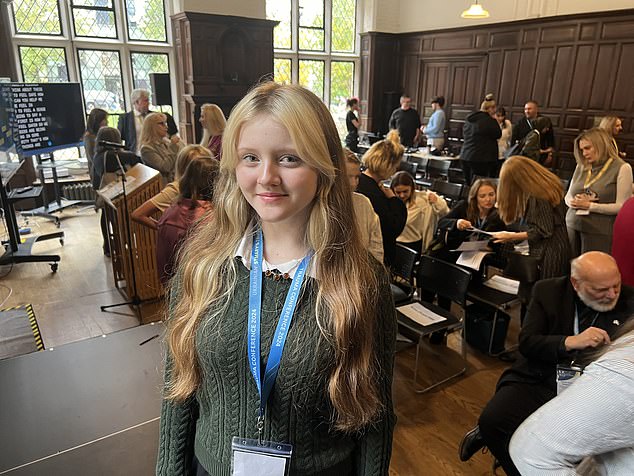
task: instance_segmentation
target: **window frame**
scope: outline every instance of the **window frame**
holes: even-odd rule
[[[75,15],[75,10],[99,11],[112,12],[114,19],[115,37],[105,37],[110,40],[120,40],[119,31],[119,23],[117,20],[117,16],[116,6],[117,0],[112,0],[112,8],[80,5],[75,5],[74,0],[70,0],[69,5],[71,21],[71,26],[73,34],[74,38],[86,38],[93,39],[100,38],[99,36],[89,35],[78,35],[76,30]]]
[[[38,34],[16,33],[14,12],[12,8],[7,12],[11,15],[11,46],[14,53],[15,65],[19,76],[18,81],[24,81],[22,63],[19,48],[22,46],[48,48],[64,48],[69,82],[79,82],[83,87],[79,64],[79,50],[98,50],[117,51],[119,55],[125,110],[132,110],[130,95],[134,87],[131,53],[167,54],[169,71],[171,76],[171,83],[174,118],[178,122],[178,111],[176,70],[172,69],[176,64],[171,25],[167,23],[170,15],[173,11],[173,4],[171,0],[163,0],[163,10],[166,23],[166,42],[159,42],[152,40],[132,40],[128,39],[127,20],[127,12],[122,15],[126,5],[126,0],[112,0],[115,13],[115,24],[118,32],[124,32],[117,38],[101,38],[78,36],[74,34],[74,22],[71,3],[58,0],[57,3],[60,16],[61,35],[53,34]],[[9,5],[2,4],[2,8],[9,8]]]
[[[310,50],[299,50],[299,0],[291,0],[291,49],[274,48],[274,59],[291,59],[291,81],[294,85],[299,83],[299,60],[315,60],[324,61],[324,94],[323,101],[329,109],[331,102],[331,78],[332,70],[331,65],[332,61],[344,61],[354,63],[353,94],[358,95],[360,80],[360,9],[362,0],[356,0],[355,11],[355,33],[354,50],[350,52],[332,52],[332,0],[324,0],[324,51]]]
[[[62,12],[63,7],[61,0],[56,0],[57,9],[60,26],[60,33],[47,33],[17,32],[17,25],[15,19],[15,11],[13,6],[14,2],[8,3],[8,13],[10,16],[10,26],[13,37],[18,36],[46,37],[64,37],[64,24]],[[4,7],[4,2],[2,2],[2,6]]]

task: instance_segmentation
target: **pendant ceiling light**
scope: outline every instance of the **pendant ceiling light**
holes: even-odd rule
[[[473,4],[466,10],[462,12],[461,17],[468,19],[474,19],[487,18],[490,16],[488,11],[483,8],[477,1]]]

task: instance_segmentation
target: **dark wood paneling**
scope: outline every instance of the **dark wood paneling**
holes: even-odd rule
[[[437,90],[443,81],[439,76],[441,65],[448,77],[445,89],[446,105],[450,134],[458,138],[461,134],[460,128],[467,111],[477,108],[485,93],[492,92],[514,122],[522,117],[524,104],[529,98],[540,102],[540,111],[553,121],[557,151],[562,163],[574,166],[572,143],[579,130],[593,126],[603,115],[615,113],[623,119],[624,131],[619,138],[622,150],[634,149],[634,47],[634,9],[627,10],[534,19],[482,26],[397,35],[384,35],[387,41],[394,41],[394,50],[400,58],[395,81],[417,98],[419,110],[424,111],[430,96],[442,93]],[[390,57],[382,56],[373,68],[389,72]],[[415,80],[412,72],[413,56],[420,60]],[[381,101],[380,90],[368,98],[368,102]],[[369,75],[378,75],[374,69]],[[477,56],[479,60],[467,60]]]

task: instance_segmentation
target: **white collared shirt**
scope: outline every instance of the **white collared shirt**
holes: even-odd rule
[[[141,136],[144,117],[141,113],[134,109],[135,128],[136,138],[136,148],[135,153],[140,156],[141,142]]]

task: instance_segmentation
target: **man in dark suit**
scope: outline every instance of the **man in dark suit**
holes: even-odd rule
[[[533,100],[530,100],[525,104],[524,111],[525,116],[521,119],[513,126],[511,144],[514,144],[524,139],[531,130],[535,129],[533,122],[539,115],[538,109],[539,107],[537,102]],[[544,165],[549,155],[553,153],[555,140],[552,128],[551,126],[548,131],[540,135],[540,151],[541,153],[539,162]]]
[[[572,261],[570,278],[565,277],[546,279],[536,283],[519,338],[521,355],[513,366],[502,374],[497,385],[496,392],[481,414],[477,426],[466,434],[460,444],[460,460],[465,461],[486,445],[509,476],[519,474],[508,453],[508,446],[513,433],[528,416],[557,394],[557,364],[569,365],[585,351],[595,349],[610,343],[612,337],[634,311],[634,288],[622,286],[619,270],[613,258],[605,253],[593,251],[582,255]]]
[[[389,122],[389,128],[398,130],[400,138],[401,144],[406,147],[411,147],[417,143],[420,135],[420,129],[421,124],[419,115],[415,108],[411,108],[411,97],[403,93],[400,99],[401,106],[392,112]]]
[[[120,116],[117,128],[120,132],[126,149],[139,155],[141,131],[144,118],[148,114],[154,111],[149,110],[149,104],[150,92],[144,89],[135,89],[131,94],[131,101],[134,109]],[[168,128],[168,137],[178,134],[178,130],[174,120],[171,115],[165,114],[167,118]]]

